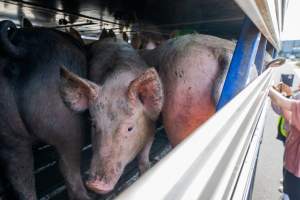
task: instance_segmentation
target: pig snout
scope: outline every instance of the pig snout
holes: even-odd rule
[[[92,191],[99,194],[105,194],[113,190],[115,184],[109,183],[108,183],[103,179],[98,178],[94,180],[88,180],[86,183],[87,188]]]
[[[90,176],[89,180],[86,181],[86,185],[88,189],[96,193],[100,194],[104,194],[108,193],[113,190],[121,175],[123,171],[123,167],[119,164],[115,167],[112,167],[110,164],[109,168],[106,168],[106,170],[101,170],[102,172],[95,176]]]

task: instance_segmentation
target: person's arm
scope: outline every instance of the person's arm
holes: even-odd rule
[[[283,113],[282,111],[282,114],[288,123],[291,124],[292,115],[292,111],[288,111],[286,109]],[[300,93],[298,90],[292,97],[293,100],[294,98],[294,101],[299,100],[300,100]],[[273,102],[272,104],[274,104]],[[276,108],[276,105],[275,106]]]
[[[283,115],[283,114],[279,106],[276,104],[272,102],[271,103],[271,107],[275,113],[279,115]]]
[[[285,120],[287,122],[290,124],[291,124],[292,120],[292,112],[287,110],[283,110],[282,113]]]
[[[300,131],[300,101],[298,100],[290,99],[286,98],[273,88],[270,88],[269,93],[269,95],[273,103],[277,104],[281,109],[282,112],[285,119],[290,125],[294,127]]]
[[[283,113],[289,111],[291,111],[292,107],[293,100],[294,101],[296,100],[289,99],[280,94],[280,93],[273,88],[271,87],[269,91],[269,95],[273,103],[274,103],[280,107]]]

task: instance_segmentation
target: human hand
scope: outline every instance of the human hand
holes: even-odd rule
[[[280,83],[272,87],[277,91],[280,92],[282,95],[287,97],[292,96],[292,91],[290,87],[284,83],[282,82],[280,82]]]

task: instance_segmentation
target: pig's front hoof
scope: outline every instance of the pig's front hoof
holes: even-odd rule
[[[87,181],[86,184],[87,188],[92,191],[99,194],[106,194],[113,190],[114,186],[103,182],[98,180],[94,180],[92,181]]]
[[[84,195],[80,197],[70,198],[73,200],[92,200],[92,198],[87,195]]]
[[[139,163],[139,169],[140,175],[144,174],[147,170],[151,168],[151,162],[147,161],[149,162],[143,162]]]

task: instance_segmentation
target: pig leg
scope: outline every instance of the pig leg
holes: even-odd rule
[[[148,170],[151,166],[151,164],[149,158],[151,147],[153,143],[154,139],[154,136],[155,135],[151,136],[146,144],[140,153],[138,157],[138,165],[140,172],[140,174],[142,174]]]
[[[18,200],[36,200],[37,198],[35,192],[35,183],[33,171],[33,157],[31,148],[31,144],[19,144],[21,143],[14,144],[10,143],[8,148],[4,147],[5,148],[1,148],[1,154],[0,152],[1,159],[5,164],[4,168],[5,168],[6,175],[12,185],[14,190],[15,190],[16,194]]]
[[[64,144],[57,147],[57,150],[60,156],[60,160],[59,163],[61,171],[65,179],[66,184],[68,191],[69,198],[72,200],[88,200],[90,199],[83,184],[83,183],[80,171],[80,165],[81,153],[80,151],[81,143],[79,139],[77,141],[75,140],[66,141]]]

